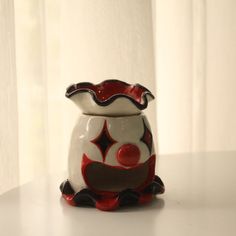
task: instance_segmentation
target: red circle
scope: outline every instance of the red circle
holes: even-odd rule
[[[116,156],[119,163],[125,166],[127,166],[129,167],[137,165],[139,161],[140,157],[140,152],[139,148],[135,145],[131,144],[124,144],[118,149],[117,154]]]

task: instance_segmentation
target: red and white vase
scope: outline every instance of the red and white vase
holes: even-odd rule
[[[70,98],[82,111],[72,134],[69,153],[68,168],[69,175],[67,180],[62,183],[60,187],[63,196],[69,204],[77,206],[90,205],[102,210],[114,210],[120,206],[146,203],[152,200],[154,195],[163,193],[165,189],[163,183],[159,177],[155,175],[155,162],[156,158],[151,129],[146,116],[141,112],[148,106],[148,102],[155,98],[148,89],[138,84],[133,85],[117,80],[107,80],[99,84],[95,85],[88,83],[80,83],[72,85],[66,90],[66,97]]]

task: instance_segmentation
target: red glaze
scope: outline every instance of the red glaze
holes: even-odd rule
[[[82,175],[87,186],[95,193],[103,196],[107,198],[114,198],[118,193],[119,192],[102,191],[95,189],[91,186],[87,178],[86,173],[86,169],[89,164],[96,162],[97,161],[94,161],[90,160],[86,154],[84,154],[82,160],[82,166],[81,171],[82,169]],[[140,186],[136,189],[133,189],[138,192],[140,192],[141,191],[152,182],[155,176],[155,163],[156,157],[157,156],[153,155],[145,162],[148,162],[149,168],[149,172],[146,181]],[[128,171],[131,169],[126,169],[125,167],[117,166],[111,166],[103,163],[103,165],[107,166],[108,168],[121,169]],[[138,168],[142,165],[144,165],[144,163],[140,163],[135,166],[131,168]]]
[[[62,195],[63,197],[68,203],[69,204],[73,206],[77,205],[74,203],[73,197],[74,199],[74,194],[71,194],[69,195],[64,194]]]
[[[111,82],[106,82],[94,87],[94,85],[87,87],[92,90],[96,93],[97,98],[101,101],[104,101],[108,99],[114,95],[115,94],[123,94],[131,96],[133,99],[140,103],[141,102],[141,98],[143,91],[144,90],[139,87],[137,87],[133,85],[127,85],[123,83]]]
[[[97,209],[105,211],[109,211],[117,209],[119,206],[119,201],[117,197],[113,198],[109,198],[97,200],[96,205],[95,205]]]
[[[78,93],[84,92],[88,92],[92,94],[94,100],[98,105],[107,106],[117,98],[120,97],[125,97],[131,100],[137,107],[138,108],[142,110],[146,108],[148,104],[148,99],[147,101],[146,95],[148,95],[153,99],[155,98],[154,97],[150,91],[146,88],[138,84],[131,85],[122,81],[116,80],[106,80],[99,84],[97,84],[87,83],[87,82],[75,84],[67,88],[66,95],[69,98],[74,95]]]
[[[60,187],[63,197],[70,205],[75,206],[83,206],[88,204],[90,206],[94,206],[98,209],[105,211],[111,211],[117,209],[118,207],[127,205],[127,199],[128,201],[128,205],[139,204],[144,204],[148,203],[153,200],[154,195],[163,193],[165,189],[163,184],[161,180],[158,176],[155,176],[150,184],[145,188],[133,190],[128,189],[119,193],[111,195],[108,195],[104,193],[102,195],[98,194],[94,194],[93,189],[92,191],[88,189],[84,189],[79,192],[74,192],[68,180],[64,182],[62,188]]]
[[[130,167],[137,165],[139,161],[140,157],[140,151],[138,147],[136,145],[132,144],[124,144],[118,149],[116,157],[119,163],[125,166]]]
[[[95,207],[100,210],[105,211],[111,211],[117,209],[120,205],[120,201],[118,196],[117,195],[110,198],[106,198],[96,199],[95,202]],[[141,192],[139,197],[138,204],[145,204],[153,200],[153,194],[150,193],[146,194]],[[73,200],[74,195],[70,195],[62,194],[63,197],[68,203],[69,204],[73,206],[78,206],[81,204],[75,204],[75,202]]]
[[[151,131],[149,130],[144,121],[143,119],[144,131],[142,138],[140,140],[146,144],[150,154],[151,154],[152,148],[152,144],[153,140]]]
[[[149,202],[152,201],[153,195],[151,194],[141,194],[141,195],[139,199],[139,204],[144,204]]]
[[[99,135],[94,139],[90,141],[97,146],[101,153],[103,160],[104,163],[107,153],[112,145],[118,142],[114,140],[109,133],[107,125],[107,121],[105,120],[103,127]]]
[[[78,84],[76,89],[79,90],[84,90],[86,89],[94,91],[98,100],[103,101],[107,100],[114,95],[118,94],[122,94],[127,95],[131,97],[136,101],[140,103],[141,101],[142,96],[143,92],[147,91],[148,90],[143,87],[134,85],[127,84],[123,82],[117,81],[108,80],[96,85],[85,83]]]

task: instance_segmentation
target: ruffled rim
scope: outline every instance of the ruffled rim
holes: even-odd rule
[[[148,105],[148,100],[147,95],[154,99],[154,95],[145,87],[139,84],[134,84],[134,85],[118,80],[106,80],[98,84],[93,84],[88,82],[84,82],[71,85],[67,88],[66,93],[66,97],[70,98],[78,93],[82,93],[86,92],[90,93],[94,101],[100,106],[107,106],[111,104],[115,99],[122,97],[129,99],[139,110],[145,109]]]
[[[70,205],[75,206],[90,206],[95,207],[100,210],[107,211],[111,211],[123,206],[127,206],[140,204],[144,204],[150,202],[153,198],[154,195],[160,194],[164,193],[165,189],[164,185],[161,179],[157,176],[155,176],[154,181],[143,190],[139,192],[129,189],[123,191],[113,196],[109,196],[109,197],[97,194],[87,188],[83,189],[76,193],[73,189],[69,181],[67,180],[60,185],[60,189],[63,197]]]

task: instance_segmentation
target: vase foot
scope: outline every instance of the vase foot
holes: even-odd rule
[[[119,193],[115,194],[111,196],[106,196],[97,194],[87,188],[83,189],[76,193],[73,189],[68,179],[60,185],[60,189],[62,193],[63,198],[71,205],[76,206],[90,206],[95,207],[100,210],[107,211],[115,210],[119,207],[128,206],[147,203],[151,201],[155,195],[164,193],[165,189],[164,185],[161,179],[157,176],[155,176],[154,181],[141,191],[136,191],[129,189],[127,189]]]

